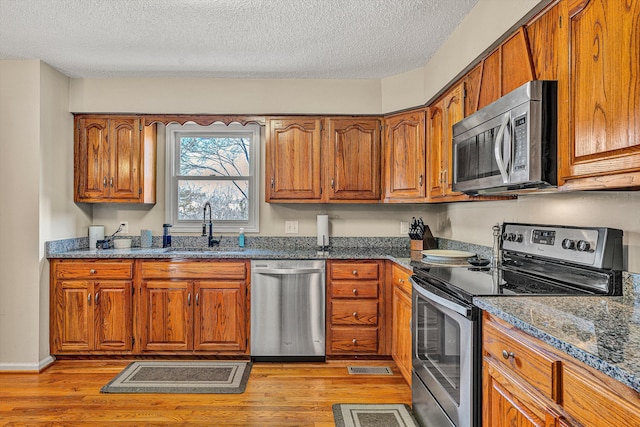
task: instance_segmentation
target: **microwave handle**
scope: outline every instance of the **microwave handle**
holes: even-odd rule
[[[507,172],[510,155],[510,141],[505,137],[505,133],[508,132],[507,128],[509,124],[510,120],[510,113],[506,113],[503,118],[502,122],[497,134],[495,143],[494,152],[497,164],[504,183],[508,183],[509,181],[508,170]],[[506,163],[502,155],[504,149],[502,149],[507,143],[509,151]]]

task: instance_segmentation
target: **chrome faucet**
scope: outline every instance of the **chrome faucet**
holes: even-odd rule
[[[207,224],[208,226],[208,247],[219,246],[220,240],[213,239],[213,231],[212,212],[212,208],[210,202],[206,202],[204,206],[203,219],[202,236],[207,236]],[[207,207],[209,208],[209,216],[208,223],[206,219]]]

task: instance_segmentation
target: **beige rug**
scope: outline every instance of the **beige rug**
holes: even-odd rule
[[[169,393],[236,394],[244,392],[251,370],[251,363],[246,362],[156,361],[141,361],[132,363],[100,390],[104,393]]]

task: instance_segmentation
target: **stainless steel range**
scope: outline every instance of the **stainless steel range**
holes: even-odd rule
[[[607,228],[558,226],[506,223],[502,225],[501,248],[502,263],[496,267],[452,266],[432,266],[428,264],[414,267],[413,284],[413,316],[412,323],[413,345],[413,410],[422,425],[435,426],[475,427],[481,425],[481,362],[480,311],[472,302],[474,296],[577,295],[620,295],[622,286],[622,230]]]

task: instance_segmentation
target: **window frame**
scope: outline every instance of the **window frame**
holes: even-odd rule
[[[234,220],[213,220],[213,232],[238,232],[241,227],[247,232],[259,232],[260,178],[260,160],[261,126],[256,124],[243,125],[238,123],[232,123],[228,125],[221,123],[216,123],[206,126],[190,123],[183,124],[171,123],[166,126],[165,140],[166,144],[165,161],[165,221],[173,225],[172,232],[202,233],[202,221],[186,220],[178,220],[178,180],[186,178],[191,180],[195,177],[176,175],[179,162],[179,136],[183,134],[218,137],[225,136],[237,137],[244,136],[251,138],[249,149],[249,176],[232,176],[248,183],[248,220],[244,221]],[[193,180],[216,181],[226,181],[230,179],[217,176],[210,177],[198,177]],[[216,206],[212,206],[213,212],[215,213]]]

